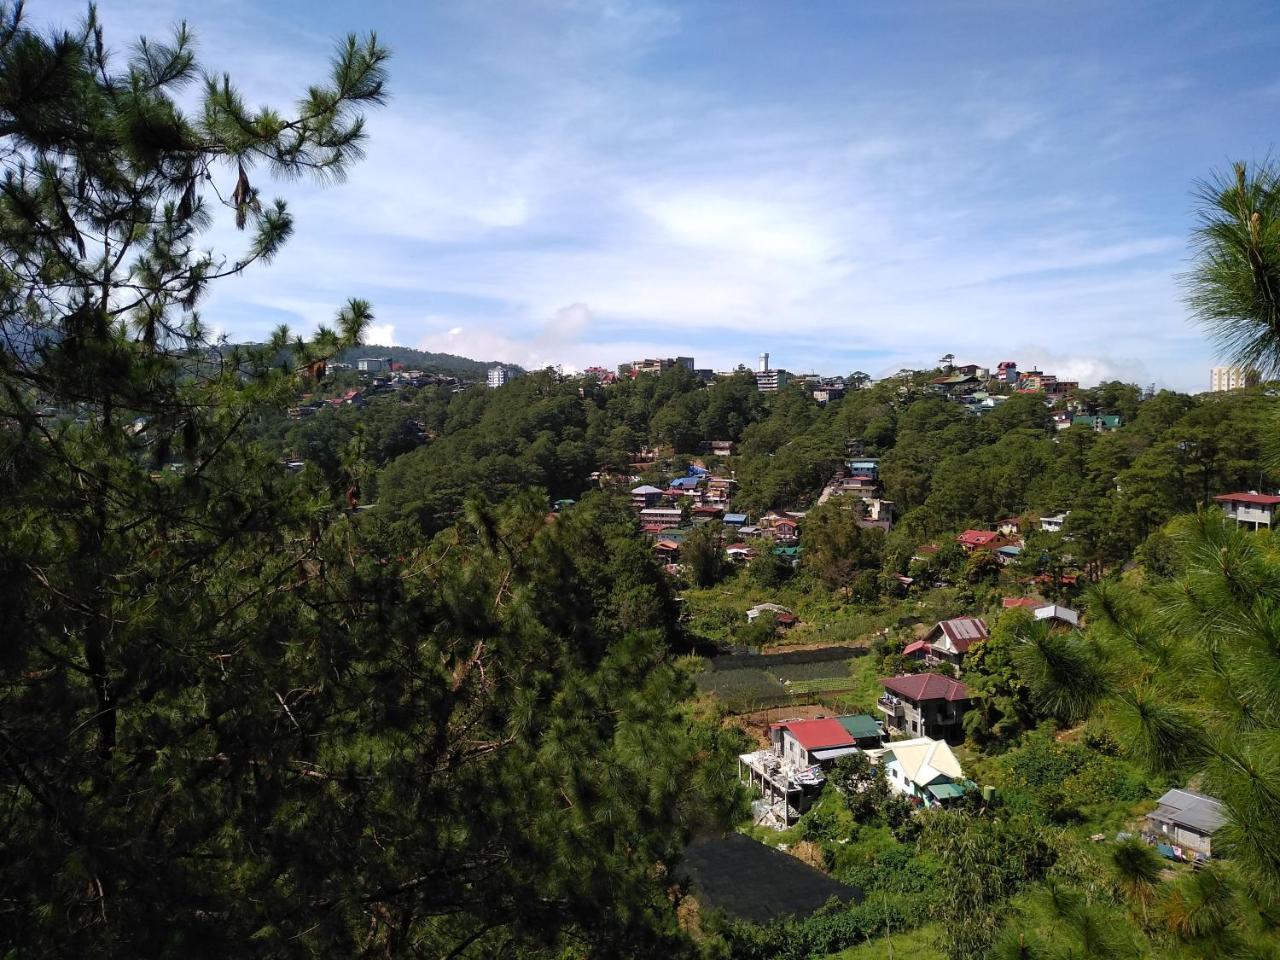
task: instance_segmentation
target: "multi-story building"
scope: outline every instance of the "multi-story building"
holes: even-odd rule
[[[1220,366],[1211,368],[1210,387],[1210,392],[1222,392],[1240,389],[1258,384],[1260,378],[1256,371],[1241,366]]]
[[[776,392],[785,387],[790,381],[790,374],[785,370],[769,367],[769,353],[761,353],[759,357],[759,365],[755,374],[758,391],[769,393]]]
[[[673,358],[649,358],[618,365],[618,375],[635,377],[640,374],[661,374],[677,366],[682,366],[691,372],[695,370],[694,357],[675,357]]]
[[[487,384],[490,389],[496,389],[508,383],[512,377],[512,372],[506,367],[502,365],[496,365],[489,369],[487,376]]]
[[[368,373],[373,373],[391,370],[392,358],[388,357],[370,357],[357,359],[357,367],[358,371]]]

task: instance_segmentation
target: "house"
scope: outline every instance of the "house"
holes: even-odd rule
[[[784,517],[774,522],[773,527],[775,537],[778,542],[795,542],[798,538],[798,525],[796,521],[788,517]]]
[[[931,807],[946,803],[964,795],[974,785],[964,777],[961,765],[945,741],[923,737],[888,743],[881,749],[868,751],[868,756],[883,768],[887,783],[894,792],[907,797],[920,806]]]
[[[998,521],[995,527],[996,531],[1003,536],[1012,538],[1018,536],[1020,532],[1020,520],[1016,517],[1012,518],[1008,518]]]
[[[997,366],[996,379],[1001,382],[1008,384],[1017,382],[1019,378],[1016,361],[1001,361]]]
[[[830,767],[837,758],[856,751],[857,738],[834,718],[788,720],[769,724],[769,748],[739,755],[739,778],[760,791],[768,806],[784,825],[791,825],[811,806],[825,784],[824,769]]]
[[[722,507],[712,504],[700,504],[692,508],[691,515],[692,519],[695,524],[704,523],[717,519],[722,515]]]
[[[641,509],[655,507],[660,501],[664,491],[652,485],[643,485],[635,488],[630,491],[633,508]]]
[[[1053,533],[1061,532],[1068,516],[1071,511],[1064,511],[1053,515],[1039,517],[1039,523],[1041,531]]]
[[[680,543],[670,539],[661,539],[656,542],[654,546],[655,551],[662,557],[669,561],[673,559],[678,555],[680,548]]]
[[[999,562],[1003,565],[1007,565],[1017,560],[1021,553],[1023,548],[1019,546],[1011,544],[1007,544],[1000,547],[995,551]]]
[[[732,498],[733,488],[737,482],[731,478],[709,477],[705,494],[705,498],[708,502],[727,503]]]
[[[937,623],[924,639],[932,652],[931,658],[959,664],[973,643],[986,639],[989,635],[987,624],[981,618],[969,617],[959,617]]]
[[[747,545],[743,543],[735,543],[726,547],[725,551],[727,556],[730,561],[738,563],[749,561],[756,555],[755,551]]]
[[[969,529],[956,537],[956,541],[967,553],[979,549],[994,549],[1002,544],[1000,534],[990,531],[977,530]]]
[[[758,617],[767,612],[773,612],[777,618],[785,614],[793,617],[792,621],[794,624],[794,616],[789,609],[777,604],[770,602],[755,605],[747,611],[746,615],[749,622],[754,622]]]
[[[1073,629],[1079,627],[1080,621],[1080,616],[1078,612],[1065,606],[1051,604],[1042,606],[1034,610],[1034,616],[1037,621],[1046,621],[1052,626],[1065,626]]]
[[[1161,853],[1172,858],[1188,860],[1209,858],[1212,854],[1212,836],[1227,820],[1226,812],[1221,802],[1215,798],[1189,790],[1171,789],[1159,798],[1157,807],[1146,818],[1146,837],[1156,843]]]
[[[734,451],[734,442],[727,440],[713,440],[709,443],[711,455],[719,457],[728,457],[733,455]]]
[[[772,751],[797,768],[817,766],[830,768],[838,757],[857,752],[856,738],[835,718],[799,719],[770,724],[769,731]]]
[[[672,479],[668,486],[670,491],[685,492],[697,489],[702,479],[697,476],[684,476]]]
[[[1249,526],[1253,531],[1264,525],[1270,528],[1273,524],[1277,506],[1280,502],[1280,496],[1265,495],[1254,492],[1218,495],[1214,497],[1215,502],[1221,504],[1228,517],[1234,520],[1240,525]]]
[[[839,716],[838,721],[853,739],[856,746],[864,750],[875,749],[881,747],[885,736],[883,726],[876,718],[866,714]]]
[[[937,378],[930,381],[930,389],[934,392],[946,396],[958,396],[976,391],[982,382],[975,376],[966,374],[954,374]]]
[[[741,527],[747,524],[747,515],[739,513],[726,513],[723,518],[723,522],[726,526]]]
[[[1044,605],[1042,601],[1034,598],[1026,597],[1004,597],[1001,601],[1002,609],[1026,608],[1034,610]]]
[[[1123,425],[1123,419],[1117,415],[1098,415],[1086,416],[1075,416],[1072,421],[1072,427],[1083,427],[1100,433],[1114,431]]]
[[[1073,424],[1073,414],[1069,411],[1065,410],[1061,410],[1053,413],[1052,417],[1055,429],[1058,431],[1069,429]]]
[[[882,681],[884,693],[877,702],[877,709],[885,715],[887,725],[908,734],[949,740],[958,742],[963,736],[961,721],[970,703],[968,688],[962,683],[939,674],[921,673],[888,678]]]
[[[863,457],[846,461],[845,465],[849,475],[854,476],[862,475],[869,476],[873,479],[878,479],[878,470],[879,458]]]
[[[966,364],[951,368],[953,373],[977,378],[978,380],[985,381],[990,378],[989,369],[976,364]]]
[[[678,508],[667,508],[652,507],[640,510],[640,521],[645,527],[656,526],[662,529],[679,526],[682,521],[682,511]]]

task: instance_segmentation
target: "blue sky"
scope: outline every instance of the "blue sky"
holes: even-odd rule
[[[1016,0],[634,3],[623,0],[539,0],[341,3],[101,0],[109,42],[121,51],[137,33],[158,34],[183,17],[196,30],[207,66],[231,72],[251,102],[287,103],[322,69],[336,36],[374,28],[393,51],[390,105],[370,117],[368,157],[343,185],[323,190],[295,182],[274,187],[296,213],[297,236],[271,267],[223,285],[203,306],[204,319],[235,337],[258,337],[279,322],[310,329],[353,294],[372,300],[378,320],[372,340],[534,365],[612,365],[640,356],[692,354],[701,366],[728,368],[768,350],[776,365],[799,371],[883,373],[932,363],[943,352],[986,365],[1010,358],[1087,382],[1114,377],[1193,390],[1206,389],[1212,351],[1187,317],[1176,278],[1187,268],[1195,180],[1236,160],[1270,155],[1280,110],[1280,4]],[[38,17],[75,18],[80,4],[33,3]],[[243,241],[224,223],[210,241],[231,248]]]

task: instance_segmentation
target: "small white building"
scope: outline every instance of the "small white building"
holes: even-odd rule
[[[1056,533],[1062,530],[1070,511],[1065,511],[1054,515],[1039,517],[1040,529],[1045,532]]]
[[[1228,820],[1222,803],[1215,798],[1189,790],[1171,789],[1159,799],[1157,808],[1147,816],[1148,835],[1153,840],[1171,847],[1175,856],[1185,860],[1196,859],[1196,853],[1205,858],[1212,855],[1212,835]]]

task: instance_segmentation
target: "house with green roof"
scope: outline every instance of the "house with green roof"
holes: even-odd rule
[[[882,746],[885,735],[883,725],[875,718],[867,714],[839,716],[835,718],[854,740],[856,746],[864,750],[876,749]]]

